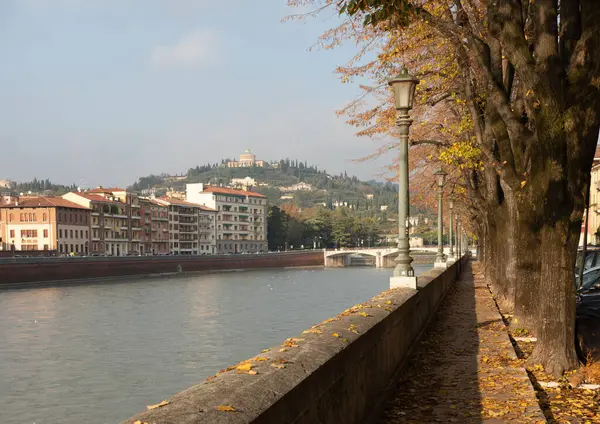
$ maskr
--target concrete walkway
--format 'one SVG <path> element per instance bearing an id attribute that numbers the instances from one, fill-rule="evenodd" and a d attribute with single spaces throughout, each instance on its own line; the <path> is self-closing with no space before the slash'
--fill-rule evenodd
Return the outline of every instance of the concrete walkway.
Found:
<path id="1" fill-rule="evenodd" d="M 526 372 L 517 358 L 500 315 L 485 282 L 478 276 L 474 277 L 470 262 L 460 279 L 450 290 L 423 340 L 413 353 L 412 358 L 382 419 L 381 424 L 402 423 L 504 423 L 545 423 L 546 421 Z"/>

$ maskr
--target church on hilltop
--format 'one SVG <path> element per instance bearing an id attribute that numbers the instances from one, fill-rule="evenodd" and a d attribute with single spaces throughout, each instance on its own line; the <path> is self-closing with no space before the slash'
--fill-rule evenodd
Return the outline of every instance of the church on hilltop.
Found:
<path id="1" fill-rule="evenodd" d="M 251 167 L 255 166 L 260 167 L 264 167 L 266 163 L 262 160 L 256 160 L 256 155 L 252 153 L 248 148 L 240 156 L 238 161 L 231 161 L 227 162 L 227 167 L 232 168 L 236 168 Z"/>

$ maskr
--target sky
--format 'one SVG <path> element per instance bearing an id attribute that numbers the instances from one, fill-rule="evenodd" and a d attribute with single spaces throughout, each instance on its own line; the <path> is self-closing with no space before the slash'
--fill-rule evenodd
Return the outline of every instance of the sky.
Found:
<path id="1" fill-rule="evenodd" d="M 299 10 L 288 7 L 285 0 L 0 0 L 0 20 L 0 177 L 20 181 L 50 178 L 53 182 L 86 186 L 127 185 L 150 173 L 182 173 L 190 167 L 236 157 L 248 147 L 262 160 L 299 159 L 336 173 L 346 171 L 363 179 L 380 178 L 388 158 L 358 163 L 354 161 L 373 152 L 382 142 L 354 136 L 355 130 L 334 113 L 358 94 L 358 87 L 341 83 L 333 70 L 351 57 L 357 48 L 351 44 L 334 51 L 308 51 L 322 31 L 336 25 L 339 18 L 330 14 L 303 22 L 281 22 L 284 17 Z"/>

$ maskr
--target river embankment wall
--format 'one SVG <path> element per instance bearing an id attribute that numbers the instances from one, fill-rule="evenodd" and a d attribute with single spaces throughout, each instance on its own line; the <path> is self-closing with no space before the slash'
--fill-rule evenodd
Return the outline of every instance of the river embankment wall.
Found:
<path id="1" fill-rule="evenodd" d="M 92 279 L 103 279 L 115 277 L 159 275 L 168 275 L 192 272 L 294 267 L 320 266 L 324 264 L 323 251 L 299 251 L 250 255 L 196 256 L 115 257 L 47 258 L 28 258 L 4 259 L 0 264 L 0 287 L 15 287 L 26 284 L 65 282 Z"/>
<path id="2" fill-rule="evenodd" d="M 141 413 L 123 422 L 123 424 L 145 423 L 162 424 L 311 424 L 357 424 L 372 421 L 385 405 L 407 363 L 413 347 L 421 337 L 448 290 L 458 277 L 468 257 L 466 256 L 446 269 L 433 269 L 418 278 L 418 290 L 399 288 L 389 290 L 287 340 L 281 345 L 264 350 L 256 356 L 224 370 L 201 383 L 175 395 L 152 409 Z M 149 403 L 159 403 L 161 399 L 149 399 Z"/>

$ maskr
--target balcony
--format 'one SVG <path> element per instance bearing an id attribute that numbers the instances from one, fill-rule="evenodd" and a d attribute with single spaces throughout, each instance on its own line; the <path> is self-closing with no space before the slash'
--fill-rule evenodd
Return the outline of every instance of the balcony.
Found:
<path id="1" fill-rule="evenodd" d="M 129 228 L 129 226 L 125 226 L 124 225 L 120 226 L 120 229 L 123 230 L 128 230 Z"/>
<path id="2" fill-rule="evenodd" d="M 132 215 L 131 218 L 137 220 L 141 220 L 141 216 L 137 215 Z"/>
<path id="3" fill-rule="evenodd" d="M 99 212 L 97 211 L 92 211 L 91 214 L 93 216 L 99 216 Z"/>

